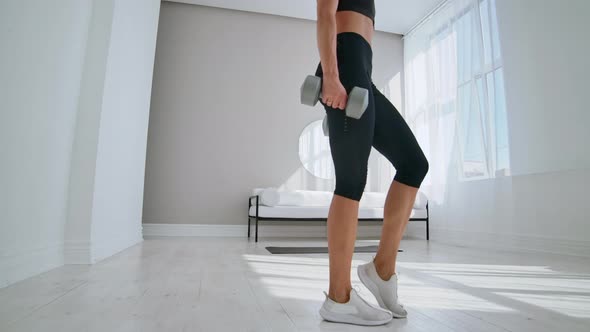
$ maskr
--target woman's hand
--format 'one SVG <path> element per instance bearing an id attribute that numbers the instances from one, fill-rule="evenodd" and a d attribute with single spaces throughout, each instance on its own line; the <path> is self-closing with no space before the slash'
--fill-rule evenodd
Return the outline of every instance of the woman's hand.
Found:
<path id="1" fill-rule="evenodd" d="M 340 109 L 344 110 L 346 106 L 348 97 L 347 93 L 338 76 L 324 76 L 322 80 L 322 101 L 328 106 L 336 109 Z"/>

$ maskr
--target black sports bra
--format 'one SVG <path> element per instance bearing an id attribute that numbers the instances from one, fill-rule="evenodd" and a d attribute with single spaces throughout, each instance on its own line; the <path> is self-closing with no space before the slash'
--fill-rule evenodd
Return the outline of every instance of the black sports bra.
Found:
<path id="1" fill-rule="evenodd" d="M 362 14 L 372 19 L 374 26 L 375 18 L 375 4 L 374 0 L 339 0 L 337 11 L 354 11 Z"/>

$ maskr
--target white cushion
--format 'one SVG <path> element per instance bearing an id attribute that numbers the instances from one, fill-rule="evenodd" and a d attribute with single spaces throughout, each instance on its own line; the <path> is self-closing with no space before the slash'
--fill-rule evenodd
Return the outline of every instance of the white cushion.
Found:
<path id="1" fill-rule="evenodd" d="M 275 206 L 279 204 L 280 200 L 280 196 L 277 190 L 273 188 L 267 188 L 260 192 L 260 204 L 262 204 L 268 206 Z"/>
<path id="2" fill-rule="evenodd" d="M 310 205 L 316 201 L 312 198 L 315 196 L 311 193 L 307 193 L 304 191 L 279 191 L 278 189 L 269 187 L 270 188 L 256 188 L 253 192 L 254 195 L 259 195 L 260 199 L 259 203 L 263 205 L 270 206 L 299 206 Z M 307 205 L 306 201 L 311 201 Z M 323 199 L 320 203 L 323 205 Z"/>
<path id="3" fill-rule="evenodd" d="M 329 191 L 324 191 L 302 190 L 293 191 L 303 196 L 303 201 L 301 205 L 306 207 L 310 206 L 314 207 L 326 207 L 330 206 L 333 196 L 333 192 Z"/>
<path id="4" fill-rule="evenodd" d="M 416 209 L 426 209 L 426 206 L 428 202 L 428 198 L 427 197 L 423 192 L 419 191 L 418 191 L 413 208 Z"/>
<path id="5" fill-rule="evenodd" d="M 264 188 L 254 188 L 252 191 L 252 196 L 254 196 L 260 194 L 260 192 L 264 190 Z"/>
<path id="6" fill-rule="evenodd" d="M 292 206 L 315 207 L 326 207 L 330 206 L 333 196 L 333 191 L 295 190 L 283 191 L 270 187 L 268 188 L 255 188 L 251 194 L 260 196 L 260 204 L 273 207 L 276 206 Z M 381 192 L 364 192 L 359 203 L 359 208 L 380 208 L 384 207 L 387 193 Z M 425 210 L 428 200 L 426 196 L 423 192 L 419 191 L 414 204 L 413 209 Z"/>
<path id="7" fill-rule="evenodd" d="M 329 206 L 276 206 L 272 207 L 264 206 L 259 206 L 259 217 L 272 218 L 327 218 L 329 209 Z M 383 208 L 359 208 L 359 219 L 376 218 L 383 218 Z M 412 210 L 411 218 L 426 218 L 426 210 Z M 256 206 L 251 206 L 249 212 L 249 216 L 256 216 Z"/>
<path id="8" fill-rule="evenodd" d="M 411 213 L 410 218 L 426 218 L 428 217 L 427 212 L 425 209 L 413 209 Z"/>
<path id="9" fill-rule="evenodd" d="M 385 206 L 385 202 L 387 194 L 388 193 L 376 192 L 364 192 L 359 203 L 359 207 L 361 208 L 365 207 L 366 208 L 382 208 Z"/>

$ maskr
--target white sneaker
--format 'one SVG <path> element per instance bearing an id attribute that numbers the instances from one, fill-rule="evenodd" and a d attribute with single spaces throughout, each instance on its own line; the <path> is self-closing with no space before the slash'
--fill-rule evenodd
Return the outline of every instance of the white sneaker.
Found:
<path id="1" fill-rule="evenodd" d="M 371 292 L 375 297 L 377 301 L 382 308 L 390 310 L 395 318 L 403 318 L 407 317 L 407 312 L 403 306 L 403 305 L 398 302 L 397 285 L 397 275 L 395 274 L 387 281 L 382 280 L 379 275 L 378 275 L 373 261 L 358 266 L 357 272 L 360 280 Z"/>
<path id="2" fill-rule="evenodd" d="M 323 319 L 333 322 L 372 326 L 385 324 L 392 320 L 392 313 L 388 310 L 373 306 L 360 297 L 356 291 L 353 288 L 350 293 L 350 298 L 348 302 L 344 303 L 338 303 L 329 298 L 328 294 L 324 291 L 326 298 L 319 312 Z"/>

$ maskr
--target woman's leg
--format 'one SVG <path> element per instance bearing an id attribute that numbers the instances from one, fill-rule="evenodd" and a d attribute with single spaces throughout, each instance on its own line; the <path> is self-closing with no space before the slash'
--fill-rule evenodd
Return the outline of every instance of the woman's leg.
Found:
<path id="1" fill-rule="evenodd" d="M 375 126 L 375 114 L 370 75 L 372 51 L 369 44 L 361 35 L 352 32 L 337 34 L 337 52 L 340 81 L 349 94 L 355 85 L 369 90 L 369 104 L 362 117 L 358 119 L 348 118 L 343 110 L 332 108 L 322 103 L 326 111 L 329 129 L 329 142 L 335 171 L 336 185 L 328 216 L 328 238 L 330 281 L 329 291 L 319 313 L 324 319 L 337 322 L 364 325 L 381 325 L 390 321 L 393 316 L 391 311 L 373 306 L 364 300 L 351 286 L 350 274 L 357 229 L 359 203 L 366 184 L 368 160 L 372 145 Z M 316 70 L 316 75 L 321 76 L 321 63 Z"/>
<path id="2" fill-rule="evenodd" d="M 384 280 L 388 280 L 395 274 L 395 270 L 399 246 L 411 213 L 414 202 L 418 189 L 393 180 L 391 184 L 385 201 L 383 226 L 378 250 L 374 260 L 376 270 L 380 278 Z"/>
<path id="3" fill-rule="evenodd" d="M 347 118 L 343 110 L 325 107 L 328 119 L 330 147 L 335 170 L 336 184 L 328 215 L 327 230 L 330 272 L 330 278 L 329 297 L 337 302 L 347 302 L 351 288 L 350 271 L 357 231 L 359 202 L 366 184 L 368 162 L 374 133 L 374 123 L 375 117 L 372 93 L 369 93 L 369 104 L 366 111 L 360 119 Z M 365 72 L 356 72 L 351 69 L 345 73 L 341 73 L 341 80 L 348 91 L 354 86 L 364 87 L 371 91 L 370 80 Z"/>
<path id="4" fill-rule="evenodd" d="M 346 118 L 343 111 L 327 108 L 331 152 L 334 163 L 336 178 L 336 185 L 328 216 L 328 239 L 330 278 L 329 292 L 320 310 L 320 316 L 329 321 L 365 325 L 384 325 L 394 317 L 391 311 L 375 307 L 366 302 L 351 286 L 351 265 L 357 229 L 359 201 L 362 195 L 366 183 L 367 167 L 374 127 L 374 113 L 370 96 L 369 106 L 364 115 L 358 120 Z"/>
<path id="5" fill-rule="evenodd" d="M 373 146 L 393 164 L 396 170 L 396 175 L 390 186 L 385 202 L 383 227 L 378 251 L 374 261 L 376 270 L 381 279 L 388 280 L 395 274 L 398 248 L 410 216 L 418 190 L 428 170 L 428 163 L 414 135 L 401 115 L 386 97 L 382 95 L 373 84 L 372 88 L 375 104 L 375 130 L 373 142 Z"/>
<path id="6" fill-rule="evenodd" d="M 340 303 L 348 302 L 351 288 L 351 277 L 350 279 L 351 264 L 354 248 L 357 230 L 357 223 L 359 202 L 339 195 L 334 195 L 330 206 L 327 225 L 327 233 L 329 253 L 329 268 L 330 272 L 329 289 L 328 295 L 333 300 Z"/>

